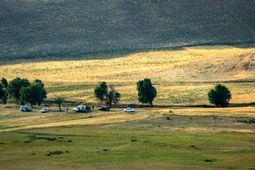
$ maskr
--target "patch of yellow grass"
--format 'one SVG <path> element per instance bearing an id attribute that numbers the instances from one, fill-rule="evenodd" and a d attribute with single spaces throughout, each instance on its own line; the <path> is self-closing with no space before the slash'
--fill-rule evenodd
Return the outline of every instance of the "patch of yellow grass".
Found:
<path id="1" fill-rule="evenodd" d="M 21 126 L 19 127 L 13 128 L 0 130 L 0 132 L 6 131 L 10 131 L 22 129 L 38 128 L 49 127 L 63 126 L 76 125 L 84 125 L 101 124 L 105 124 L 121 122 L 132 121 L 146 118 L 148 114 L 140 112 L 138 113 L 140 114 L 129 114 L 117 111 L 105 112 L 100 112 L 96 111 L 95 113 L 91 114 L 73 114 L 59 113 L 37 114 L 35 115 L 37 116 L 16 118 L 5 120 L 0 121 L 0 125 L 3 126 L 10 126 L 14 125 L 17 126 Z"/>
<path id="2" fill-rule="evenodd" d="M 238 117 L 242 116 L 247 117 L 255 117 L 255 107 L 229 107 L 225 108 L 184 108 L 162 109 L 158 110 L 158 113 L 163 114 L 171 115 L 172 114 L 180 115 L 199 116 L 231 116 Z M 169 113 L 169 110 L 174 111 L 171 113 Z"/>
<path id="3" fill-rule="evenodd" d="M 243 49 L 230 47 L 226 48 L 221 48 L 216 46 L 214 49 L 188 48 L 183 50 L 171 51 L 139 52 L 122 57 L 109 59 L 95 60 L 84 60 L 62 61 L 54 61 L 38 62 L 24 63 L 12 65 L 4 65 L 0 66 L 0 74 L 5 75 L 8 79 L 12 79 L 18 76 L 33 79 L 40 78 L 47 82 L 96 82 L 104 80 L 112 82 L 117 82 L 136 81 L 141 78 L 148 77 L 156 77 L 162 74 L 165 80 L 171 79 L 174 80 L 174 78 L 166 77 L 166 73 L 170 76 L 178 76 L 179 69 L 189 70 L 195 73 L 200 73 L 202 68 L 203 71 L 206 63 L 207 66 L 211 64 L 219 67 L 223 64 L 231 65 L 231 63 L 223 63 L 226 61 L 235 61 L 241 59 L 243 55 L 249 54 L 255 52 L 255 48 L 247 48 Z M 186 75 L 191 75 L 188 73 L 179 73 Z M 194 64 L 200 67 L 194 68 Z M 184 80 L 185 80 L 190 77 L 185 77 Z"/>
<path id="4" fill-rule="evenodd" d="M 94 87 L 93 86 L 69 90 L 68 86 L 76 84 L 95 85 L 103 81 L 122 86 L 115 88 L 121 91 L 123 99 L 137 102 L 136 81 L 146 78 L 151 78 L 153 83 L 157 84 L 158 95 L 157 102 L 168 103 L 167 95 L 170 93 L 167 90 L 183 91 L 188 88 L 195 88 L 195 86 L 186 86 L 166 87 L 167 83 L 179 81 L 189 82 L 208 81 L 246 80 L 251 80 L 255 79 L 255 69 L 250 66 L 245 70 L 245 63 L 252 60 L 255 53 L 255 48 L 239 48 L 227 46 L 214 46 L 212 47 L 205 47 L 187 48 L 180 50 L 157 51 L 145 52 L 140 52 L 124 55 L 119 53 L 119 57 L 112 58 L 98 59 L 93 60 L 93 54 L 89 55 L 90 60 L 55 61 L 46 61 L 30 60 L 22 63 L 10 65 L 0 65 L 0 75 L 10 80 L 17 77 L 28 78 L 29 80 L 40 79 L 46 84 L 46 88 L 54 89 L 61 85 L 67 88 L 60 91 L 52 91 L 48 94 L 49 98 L 53 98 L 58 95 L 65 95 L 68 100 L 83 99 L 81 100 L 92 101 Z"/>

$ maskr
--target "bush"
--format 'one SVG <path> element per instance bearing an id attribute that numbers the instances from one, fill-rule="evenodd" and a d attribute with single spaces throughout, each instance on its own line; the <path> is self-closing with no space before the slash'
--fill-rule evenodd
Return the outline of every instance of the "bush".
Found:
<path id="1" fill-rule="evenodd" d="M 219 84 L 214 87 L 214 88 L 209 91 L 208 96 L 209 101 L 211 104 L 215 104 L 217 107 L 220 106 L 227 106 L 229 103 L 230 98 L 231 100 L 231 93 L 228 88 L 220 84 Z"/>

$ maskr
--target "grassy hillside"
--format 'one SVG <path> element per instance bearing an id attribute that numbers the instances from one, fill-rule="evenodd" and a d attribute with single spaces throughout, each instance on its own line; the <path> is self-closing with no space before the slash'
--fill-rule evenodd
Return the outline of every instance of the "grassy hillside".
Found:
<path id="1" fill-rule="evenodd" d="M 55 60 L 59 58 L 34 59 L 30 60 L 23 59 L 21 60 L 1 62 L 0 71 L 0 76 L 11 80 L 17 77 L 27 78 L 32 81 L 38 78 L 42 80 L 46 85 L 48 93 L 48 98 L 51 99 L 59 95 L 64 95 L 69 100 L 78 100 L 88 102 L 97 102 L 94 96 L 94 89 L 99 82 L 104 81 L 114 85 L 117 90 L 122 94 L 121 104 L 137 103 L 136 81 L 146 78 L 150 78 L 157 88 L 158 94 L 154 104 L 208 104 L 207 95 L 208 91 L 218 82 L 225 83 L 230 89 L 232 93 L 232 103 L 248 103 L 255 102 L 255 90 L 254 86 L 255 74 L 255 48 L 239 48 L 228 46 L 210 46 L 206 47 L 187 48 L 180 50 L 154 51 L 148 52 L 126 53 L 112 53 L 106 54 L 88 55 L 78 58 L 68 58 L 68 60 Z"/>
<path id="2" fill-rule="evenodd" d="M 247 0 L 198 0 L 194 1 L 186 0 L 122 0 L 56 0 L 0 0 L 0 60 L 7 59 L 25 57 L 66 56 L 76 56 L 85 53 L 103 52 L 107 51 L 156 49 L 189 45 L 204 44 L 223 44 L 249 42 L 254 41 L 255 37 L 255 1 Z"/>

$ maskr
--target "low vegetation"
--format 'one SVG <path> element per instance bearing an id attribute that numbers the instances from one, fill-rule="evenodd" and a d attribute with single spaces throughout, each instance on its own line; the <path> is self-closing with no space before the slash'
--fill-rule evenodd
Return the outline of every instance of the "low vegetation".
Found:
<path id="1" fill-rule="evenodd" d="M 254 123 L 236 122 L 243 117 L 250 118 L 255 116 L 255 107 L 235 108 L 171 108 L 171 114 L 168 109 L 142 108 L 137 110 L 138 113 L 133 114 L 128 114 L 119 109 L 112 109 L 112 111 L 106 113 L 97 111 L 87 114 L 65 113 L 54 112 L 42 115 L 36 110 L 32 113 L 18 113 L 15 107 L 8 108 L 0 107 L 1 125 L 14 125 L 15 123 L 21 127 L 2 129 L 0 141 L 0 166 L 5 169 L 26 169 L 35 168 L 35 165 L 45 169 L 73 168 L 78 169 L 144 169 L 167 168 L 180 169 L 204 169 L 208 168 L 215 169 L 248 169 L 254 167 L 254 142 L 255 138 L 254 133 Z M 23 115 L 23 117 L 17 118 L 14 117 Z M 5 114 L 10 109 L 11 113 Z M 96 116 L 89 119 L 90 115 Z M 145 114 L 145 118 L 140 116 Z M 84 123 L 77 124 L 79 121 Z"/>

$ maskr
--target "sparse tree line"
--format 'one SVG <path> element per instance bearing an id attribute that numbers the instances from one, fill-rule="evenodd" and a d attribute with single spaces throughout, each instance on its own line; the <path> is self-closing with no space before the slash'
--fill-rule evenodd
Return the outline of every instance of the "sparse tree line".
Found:
<path id="1" fill-rule="evenodd" d="M 36 105 L 40 106 L 47 97 L 47 93 L 44 86 L 43 82 L 41 80 L 37 79 L 30 83 L 28 79 L 22 79 L 18 77 L 14 79 L 9 82 L 4 78 L 1 79 L 0 86 L 0 100 L 2 100 L 2 103 L 6 104 L 8 99 L 14 99 L 17 104 L 24 104 L 28 103 L 32 106 Z M 102 102 L 111 107 L 114 103 L 115 105 L 119 103 L 121 97 L 120 93 L 116 91 L 113 85 L 109 85 L 105 82 L 101 82 L 94 90 L 95 97 Z M 136 88 L 138 92 L 138 101 L 144 104 L 148 104 L 153 105 L 153 101 L 157 95 L 157 89 L 152 85 L 151 80 L 146 78 L 137 82 L 137 86 Z M 220 84 L 219 84 L 209 91 L 208 95 L 208 99 L 211 104 L 215 104 L 217 106 L 227 106 L 231 98 L 231 94 L 228 88 Z M 61 112 L 61 104 L 65 101 L 65 97 L 57 96 L 54 101 L 58 106 Z"/>
<path id="2" fill-rule="evenodd" d="M 151 80 L 146 78 L 146 79 L 138 81 L 137 84 L 138 97 L 138 101 L 144 104 L 148 104 L 153 105 L 153 101 L 157 95 L 157 91 L 155 87 L 152 85 Z M 211 104 L 215 104 L 217 107 L 220 106 L 227 106 L 229 103 L 230 98 L 231 100 L 231 93 L 228 88 L 220 84 L 218 84 L 212 89 L 208 92 L 208 99 Z M 95 90 L 95 96 L 102 102 L 104 101 L 107 105 L 112 106 L 112 103 L 117 104 L 120 99 L 121 95 L 121 94 L 116 91 L 111 84 L 109 87 L 110 91 L 108 90 L 108 86 L 106 82 L 102 82 Z"/>

